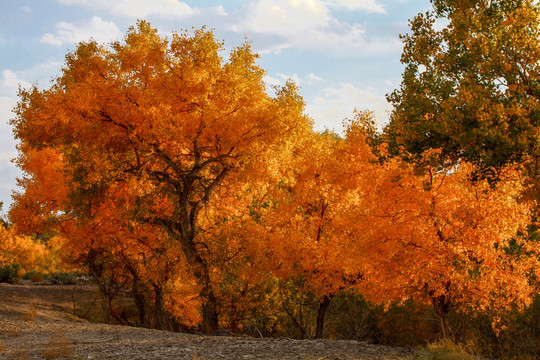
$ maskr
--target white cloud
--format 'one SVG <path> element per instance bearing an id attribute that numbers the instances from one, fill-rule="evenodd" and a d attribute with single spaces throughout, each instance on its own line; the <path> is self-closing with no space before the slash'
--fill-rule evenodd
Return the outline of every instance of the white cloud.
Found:
<path id="1" fill-rule="evenodd" d="M 303 33 L 320 26 L 326 26 L 330 20 L 329 9 L 317 0 L 258 0 L 250 3 L 243 8 L 242 21 L 238 24 L 231 27 L 236 31 L 249 30 L 258 33 L 263 33 L 283 36 L 287 37 L 292 33 Z"/>
<path id="2" fill-rule="evenodd" d="M 295 83 L 300 86 L 305 85 L 310 85 L 316 82 L 324 82 L 325 80 L 318 76 L 313 73 L 309 73 L 306 77 L 302 77 L 295 73 L 291 75 L 288 75 L 280 73 L 276 73 L 274 76 L 266 75 L 264 79 L 267 85 L 273 86 L 277 86 L 284 85 L 286 81 L 290 79 Z"/>
<path id="3" fill-rule="evenodd" d="M 198 10 L 191 7 L 185 3 L 177 0 L 112 0 L 57 0 L 59 4 L 74 6 L 82 6 L 90 8 L 94 10 L 103 10 L 113 15 L 122 17 L 135 18 L 146 18 L 150 16 L 155 16 L 165 18 L 183 19 L 198 13 Z M 221 8 L 221 12 L 224 12 L 223 7 L 216 7 Z"/>
<path id="4" fill-rule="evenodd" d="M 367 36 L 365 27 L 359 24 L 350 24 L 339 20 L 331 15 L 331 11 L 322 0 L 258 0 L 250 3 L 242 8 L 238 15 L 238 22 L 230 27 L 234 32 L 253 32 L 267 38 L 268 47 L 259 52 L 279 52 L 283 49 L 291 47 L 314 50 L 340 55 L 348 55 L 361 56 L 400 50 L 402 45 L 397 36 L 390 38 L 380 38 Z"/>
<path id="5" fill-rule="evenodd" d="M 338 131 L 342 129 L 342 123 L 343 119 L 352 117 L 354 108 L 361 110 L 366 109 L 373 111 L 376 122 L 380 125 L 388 121 L 389 113 L 391 110 L 391 106 L 386 100 L 384 96 L 371 89 L 364 89 L 356 87 L 352 84 L 346 83 L 342 83 L 336 87 L 328 87 L 323 89 L 322 93 L 312 98 L 307 101 L 306 110 L 309 115 L 314 119 L 316 130 L 322 130 L 325 128 L 333 129 Z"/>
<path id="6" fill-rule="evenodd" d="M 11 110 L 15 107 L 16 101 L 14 98 L 1 96 L 0 99 L 0 201 L 4 202 L 3 212 L 8 210 L 11 203 L 11 191 L 16 188 L 16 177 L 20 175 L 20 170 L 10 161 L 17 156 L 16 143 L 13 136 L 12 128 L 8 123 L 9 119 L 15 117 Z"/>
<path id="7" fill-rule="evenodd" d="M 330 6 L 334 6 L 340 8 L 345 8 L 351 10 L 360 10 L 364 11 L 368 13 L 375 13 L 386 14 L 384 7 L 375 0 L 327 0 L 326 2 Z"/>
<path id="8" fill-rule="evenodd" d="M 11 111 L 16 104 L 17 103 L 15 99 L 11 97 L 6 97 L 2 96 L 1 98 L 0 96 L 0 137 L 3 141 L 4 140 L 3 133 L 5 131 L 4 126 L 7 127 L 7 123 L 10 118 L 13 117 L 13 113 Z M 0 151 L 4 151 L 5 150 L 0 150 Z"/>
<path id="9" fill-rule="evenodd" d="M 9 124 L 9 120 L 15 116 L 12 110 L 16 105 L 17 103 L 14 98 L 6 97 L 0 97 L 0 163 L 4 162 L 8 164 L 10 160 L 16 156 L 16 152 L 15 141 L 13 135 L 12 128 Z"/>
<path id="10" fill-rule="evenodd" d="M 22 7 L 22 10 L 28 13 L 32 14 L 33 12 L 33 11 L 30 7 L 25 5 L 25 6 Z"/>
<path id="11" fill-rule="evenodd" d="M 19 85 L 26 88 L 32 86 L 29 82 L 22 80 L 19 78 L 18 74 L 10 70 L 7 69 L 2 71 L 2 78 L 0 81 L 0 86 L 6 90 L 10 91 L 13 89 L 18 89 Z"/>
<path id="12" fill-rule="evenodd" d="M 91 38 L 99 42 L 106 42 L 117 39 L 122 38 L 123 34 L 113 22 L 108 22 L 101 19 L 100 17 L 94 16 L 90 20 L 82 21 L 76 23 L 60 22 L 55 25 L 56 30 L 56 34 L 47 33 L 42 37 L 41 42 L 59 46 L 63 44 L 76 43 L 89 40 Z"/>
<path id="13" fill-rule="evenodd" d="M 316 74 L 311 73 L 309 74 L 308 74 L 306 78 L 307 78 L 308 82 L 311 83 L 317 82 L 324 81 L 324 79 L 315 75 Z"/>

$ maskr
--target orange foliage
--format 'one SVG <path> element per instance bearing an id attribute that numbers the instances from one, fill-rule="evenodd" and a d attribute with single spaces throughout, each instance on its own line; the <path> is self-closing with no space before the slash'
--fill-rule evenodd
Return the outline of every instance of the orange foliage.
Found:
<path id="1" fill-rule="evenodd" d="M 363 195 L 362 203 L 355 217 L 354 229 L 358 231 L 363 255 L 360 259 L 366 264 L 366 284 L 364 289 L 373 301 L 383 302 L 413 297 L 417 299 L 432 302 L 441 321 L 445 321 L 450 308 L 455 307 L 462 309 L 469 307 L 482 311 L 510 307 L 513 303 L 524 304 L 530 303 L 534 290 L 529 281 L 530 274 L 538 271 L 539 244 L 526 242 L 525 229 L 530 221 L 530 204 L 518 201 L 522 188 L 518 176 L 509 169 L 507 177 L 495 186 L 483 180 L 470 181 L 474 168 L 469 164 L 463 163 L 451 169 L 431 170 L 417 176 L 409 166 L 394 160 L 378 168 L 370 179 L 372 184 Z M 517 248 L 529 256 L 516 256 L 512 250 Z"/>
<path id="2" fill-rule="evenodd" d="M 173 35 L 170 41 L 159 36 L 145 21 L 130 29 L 124 40 L 105 47 L 94 42 L 82 43 L 67 58 L 63 73 L 49 90 L 23 89 L 14 124 L 21 152 L 17 162 L 26 175 L 19 182 L 25 193 L 17 194 L 10 215 L 21 231 L 59 233 L 66 239 L 65 253 L 77 263 L 85 264 L 98 280 L 113 317 L 112 296 L 128 288 L 139 308 L 140 324 L 165 327 L 165 310 L 183 318 L 190 326 L 202 320 L 202 331 L 217 331 L 219 310 L 234 331 L 256 306 L 272 295 L 271 283 L 277 279 L 302 278 L 305 291 L 321 297 L 320 315 L 336 292 L 355 286 L 377 303 L 414 298 L 432 302 L 443 321 L 450 306 L 473 307 L 481 310 L 529 301 L 532 290 L 526 277 L 538 269 L 538 247 L 519 236 L 529 221 L 529 204 L 517 201 L 523 186 L 510 168 L 506 179 L 495 186 L 483 181 L 470 182 L 473 166 L 464 162 L 452 168 L 437 168 L 418 175 L 413 167 L 394 158 L 381 165 L 371 149 L 376 145 L 370 114 L 360 112 L 348 124 L 344 138 L 330 133 L 313 133 L 297 88 L 290 81 L 270 98 L 263 83 L 264 71 L 255 64 L 256 57 L 248 43 L 232 50 L 226 63 L 220 56 L 222 46 L 208 30 Z M 11 249 L 24 249 L 25 240 L 1 231 Z M 153 325 L 146 318 L 149 302 L 153 305 Z M 517 249 L 532 256 L 517 256 L 508 249 Z M 377 154 L 386 155 L 383 146 Z"/>

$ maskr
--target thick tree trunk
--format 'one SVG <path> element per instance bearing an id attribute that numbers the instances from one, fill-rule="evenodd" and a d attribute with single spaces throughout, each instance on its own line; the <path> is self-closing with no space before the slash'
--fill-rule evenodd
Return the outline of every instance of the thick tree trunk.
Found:
<path id="1" fill-rule="evenodd" d="M 316 325 L 315 339 L 323 339 L 324 337 L 324 328 L 325 316 L 330 304 L 333 297 L 332 293 L 331 295 L 324 295 L 320 303 L 317 316 Z"/>
<path id="2" fill-rule="evenodd" d="M 218 315 L 215 302 L 215 297 L 214 299 L 213 295 L 206 299 L 203 299 L 202 310 L 203 321 L 202 324 L 202 332 L 206 334 L 216 334 L 218 330 Z"/>
<path id="3" fill-rule="evenodd" d="M 202 332 L 206 334 L 213 334 L 217 333 L 218 329 L 218 323 L 217 300 L 211 285 L 210 279 L 207 268 L 205 265 L 200 278 L 202 280 L 203 286 L 200 292 L 201 297 L 202 301 L 202 315 L 203 319 L 202 324 Z"/>
<path id="4" fill-rule="evenodd" d="M 443 339 L 448 340 L 452 340 L 451 328 L 448 317 L 449 312 L 450 308 L 450 304 L 448 300 L 445 296 L 441 296 L 432 298 L 432 302 L 434 306 L 434 309 L 439 321 L 441 327 L 441 331 Z"/>
<path id="5" fill-rule="evenodd" d="M 211 286 L 210 271 L 209 266 L 204 257 L 204 251 L 197 246 L 195 241 L 197 233 L 197 220 L 198 214 L 208 201 L 213 190 L 221 181 L 227 173 L 227 168 L 223 168 L 217 177 L 212 180 L 209 185 L 203 187 L 202 194 L 196 189 L 200 184 L 200 173 L 204 166 L 201 165 L 200 154 L 196 139 L 194 143 L 195 162 L 192 173 L 185 174 L 181 170 L 179 176 L 182 181 L 174 182 L 173 186 L 179 189 L 178 195 L 179 201 L 177 217 L 174 221 L 167 219 L 160 219 L 156 222 L 164 227 L 180 244 L 187 261 L 192 269 L 194 276 L 201 286 L 200 295 L 202 306 L 201 310 L 203 319 L 201 329 L 204 334 L 215 334 L 218 329 L 217 299 Z M 171 165 L 172 160 L 161 154 L 167 164 Z M 195 200 L 199 195 L 202 195 L 201 199 Z"/>

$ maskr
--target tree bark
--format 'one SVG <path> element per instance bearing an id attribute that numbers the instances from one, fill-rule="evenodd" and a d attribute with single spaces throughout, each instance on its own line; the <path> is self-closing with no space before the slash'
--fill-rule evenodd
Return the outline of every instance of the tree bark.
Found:
<path id="1" fill-rule="evenodd" d="M 448 317 L 449 312 L 450 308 L 450 304 L 447 298 L 443 295 L 436 297 L 432 298 L 432 302 L 441 327 L 441 331 L 443 339 L 448 340 L 452 340 L 451 328 Z"/>
<path id="2" fill-rule="evenodd" d="M 164 298 L 163 287 L 158 285 L 154 284 L 155 306 L 154 310 L 155 310 L 154 314 L 155 318 L 155 328 L 159 330 L 164 330 L 166 327 L 166 315 L 164 302 Z"/>
<path id="3" fill-rule="evenodd" d="M 202 280 L 203 286 L 200 293 L 202 302 L 202 315 L 203 319 L 202 324 L 202 332 L 206 334 L 216 334 L 218 330 L 218 323 L 217 300 L 214 293 L 211 285 L 210 278 L 208 272 L 207 266 L 204 266 L 200 279 Z"/>
<path id="4" fill-rule="evenodd" d="M 324 337 L 324 330 L 325 316 L 330 304 L 333 297 L 333 293 L 328 295 L 324 295 L 320 303 L 317 315 L 316 324 L 315 340 L 316 339 L 323 339 Z"/>
<path id="5" fill-rule="evenodd" d="M 147 317 L 146 310 L 146 298 L 144 290 L 142 286 L 135 284 L 132 289 L 132 296 L 135 304 L 138 310 L 139 320 L 139 327 L 148 327 Z"/>

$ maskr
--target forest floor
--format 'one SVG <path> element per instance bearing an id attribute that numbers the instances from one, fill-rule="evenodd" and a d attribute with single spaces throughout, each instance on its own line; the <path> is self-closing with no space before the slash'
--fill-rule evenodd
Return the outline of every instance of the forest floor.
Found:
<path id="1" fill-rule="evenodd" d="M 54 359 L 59 358 L 82 359 L 184 359 L 195 360 L 218 359 L 265 359 L 269 360 L 286 359 L 315 360 L 362 359 L 416 359 L 417 355 L 414 350 L 369 344 L 364 342 L 340 340 L 296 340 L 285 338 L 274 339 L 270 338 L 259 339 L 249 337 L 207 336 L 169 332 L 141 328 L 93 323 L 73 315 L 75 308 L 86 302 L 95 302 L 97 298 L 95 287 L 91 285 L 38 285 L 32 284 L 16 285 L 0 284 L 0 359 Z"/>

